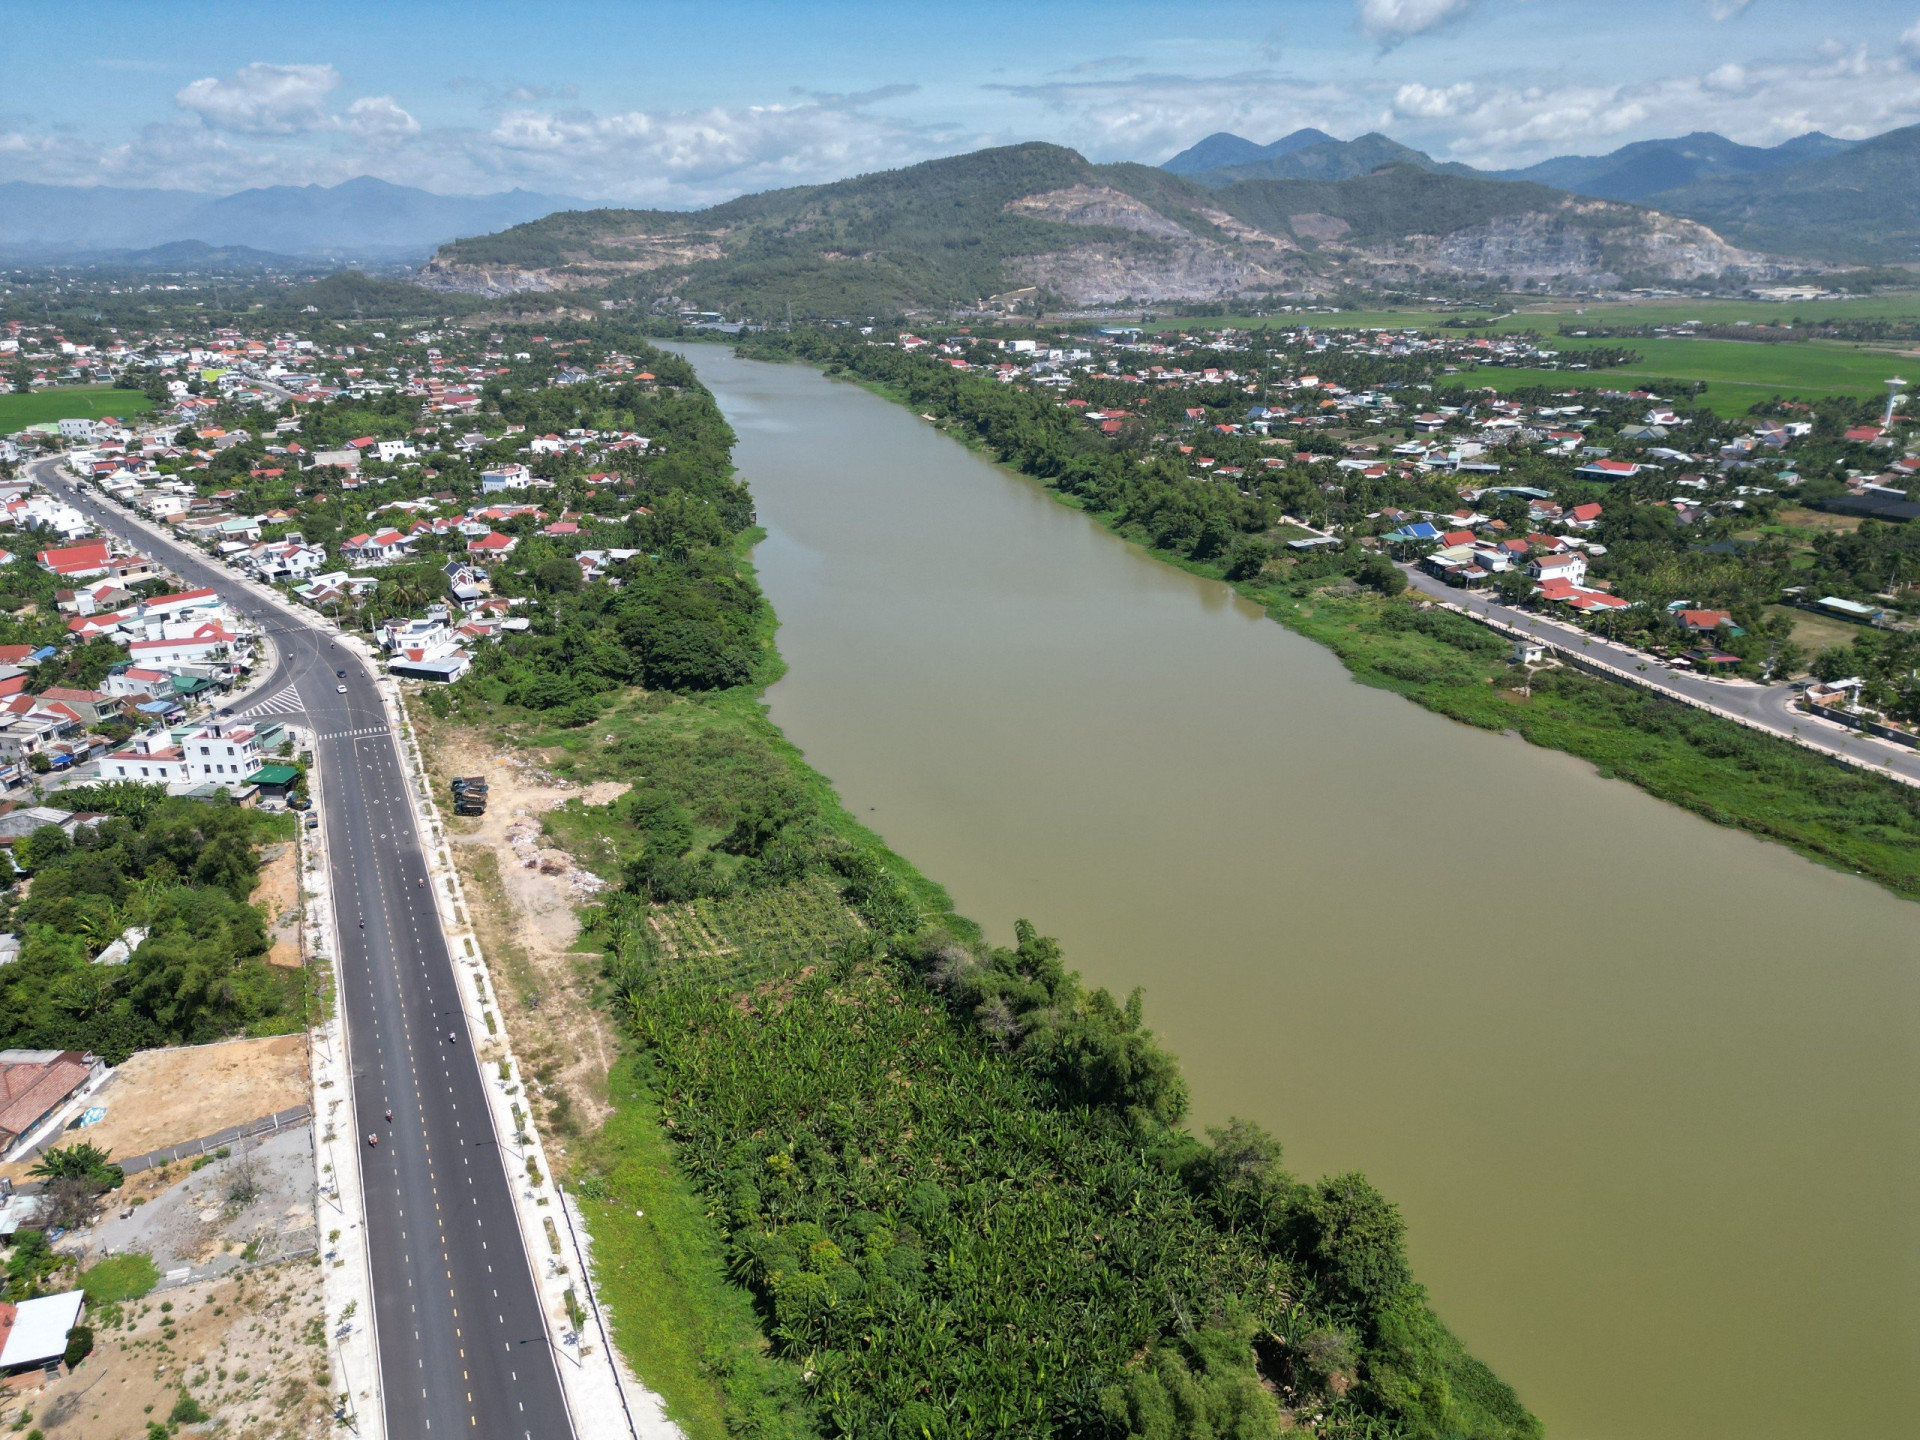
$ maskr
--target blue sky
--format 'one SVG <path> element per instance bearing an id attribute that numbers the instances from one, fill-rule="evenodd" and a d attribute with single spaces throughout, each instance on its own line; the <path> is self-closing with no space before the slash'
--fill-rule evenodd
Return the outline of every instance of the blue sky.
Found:
<path id="1" fill-rule="evenodd" d="M 451 193 L 524 187 L 591 198 L 683 208 L 773 186 L 825 180 L 994 144 L 1038 138 L 1076 147 L 1093 159 L 1158 161 L 1215 129 L 1265 141 L 1305 124 L 1345 137 L 1376 129 L 1442 157 L 1497 167 L 1705 128 L 1764 144 L 1815 128 L 1853 138 L 1920 121 L 1920 0 L 1610 0 L 1265 0 L 1056 0 L 860 3 L 528 3 L 325 0 L 311 5 L 0 0 L 10 60 L 0 92 L 0 180 L 155 185 L 216 192 L 269 183 L 332 183 L 362 173 Z"/>

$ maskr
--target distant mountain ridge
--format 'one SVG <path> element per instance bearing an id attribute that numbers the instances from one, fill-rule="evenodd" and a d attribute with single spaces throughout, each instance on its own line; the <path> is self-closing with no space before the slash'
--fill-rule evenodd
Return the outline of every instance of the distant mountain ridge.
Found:
<path id="1" fill-rule="evenodd" d="M 1712 132 L 1696 132 L 1679 138 L 1637 142 L 1600 156 L 1560 156 L 1520 169 L 1492 172 L 1497 178 L 1530 181 L 1604 198 L 1635 201 L 1704 180 L 1741 175 L 1758 175 L 1805 161 L 1844 153 L 1857 144 L 1812 131 L 1772 147 L 1745 146 Z"/>
<path id="2" fill-rule="evenodd" d="M 1375 132 L 1345 142 L 1331 137 L 1294 142 L 1323 132 L 1301 130 L 1266 148 L 1226 131 L 1211 135 L 1160 167 L 1221 192 L 1254 180 L 1353 180 L 1388 164 L 1501 183 L 1536 184 L 1579 195 L 1634 204 L 1708 224 L 1729 241 L 1752 249 L 1841 265 L 1920 261 L 1920 127 L 1909 127 L 1863 141 L 1848 141 L 1813 130 L 1771 147 L 1744 145 L 1712 132 L 1637 142 L 1594 156 L 1563 155 L 1519 169 L 1489 172 L 1441 161 Z"/>
<path id="3" fill-rule="evenodd" d="M 1350 141 L 1342 141 L 1315 131 L 1300 131 L 1268 148 L 1258 159 L 1189 173 L 1191 179 L 1213 187 L 1256 179 L 1346 180 L 1369 174 L 1387 165 L 1409 165 L 1434 172 L 1474 177 L 1482 174 L 1463 164 L 1436 161 L 1424 152 L 1395 141 L 1377 132 L 1370 132 Z M 1289 144 L 1299 136 L 1321 136 L 1300 144 Z"/>
<path id="4" fill-rule="evenodd" d="M 193 240 L 214 247 L 239 247 L 293 257 L 417 258 L 462 235 L 486 234 L 562 210 L 586 208 L 586 201 L 516 189 L 491 196 L 442 195 L 363 176 L 332 186 L 274 186 L 219 197 L 178 190 L 56 186 L 21 182 L 0 183 L 0 248 L 60 258 L 84 258 L 91 252 L 150 248 Z"/>
<path id="5" fill-rule="evenodd" d="M 1335 142 L 1334 137 L 1315 128 L 1302 128 L 1264 147 L 1227 132 L 1216 132 L 1164 162 L 1160 168 L 1176 174 L 1186 175 L 1226 167 L 1252 164 L 1286 155 L 1309 146 Z"/>
<path id="6" fill-rule="evenodd" d="M 1646 204 L 1694 217 L 1744 244 L 1782 252 L 1850 263 L 1911 263 L 1920 260 L 1920 126 L 1911 126 L 1774 168 L 1757 176 L 1727 175 L 1707 178 L 1646 196 Z"/>

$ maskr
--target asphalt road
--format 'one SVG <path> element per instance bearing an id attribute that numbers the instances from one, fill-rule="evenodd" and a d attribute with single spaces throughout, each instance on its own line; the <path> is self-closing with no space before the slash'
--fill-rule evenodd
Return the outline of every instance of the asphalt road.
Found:
<path id="1" fill-rule="evenodd" d="M 429 886 L 432 882 L 385 709 L 366 666 L 303 612 L 266 601 L 206 557 L 137 526 L 126 514 L 67 481 L 49 460 L 30 467 L 36 480 L 191 583 L 214 587 L 238 612 L 262 623 L 278 648 L 277 669 L 239 709 L 272 697 L 296 698 L 316 738 L 343 983 L 342 1006 L 351 1058 L 387 1432 L 395 1440 L 439 1434 L 519 1440 L 553 1440 L 574 1435 L 526 1249 L 514 1213 L 503 1149 L 490 1123 L 482 1076 L 461 1013 L 463 995 Z"/>
<path id="2" fill-rule="evenodd" d="M 1799 740 L 1829 752 L 1870 761 L 1881 771 L 1920 784 L 1920 754 L 1907 747 L 1861 735 L 1831 721 L 1820 720 L 1792 707 L 1796 693 L 1790 684 L 1767 686 L 1745 681 L 1711 679 L 1695 673 L 1672 670 L 1639 651 L 1540 614 L 1503 605 L 1489 595 L 1453 587 L 1413 567 L 1400 566 L 1413 589 L 1557 643 L 1579 648 L 1583 654 L 1635 675 L 1658 690 L 1697 701 L 1788 738 Z"/>

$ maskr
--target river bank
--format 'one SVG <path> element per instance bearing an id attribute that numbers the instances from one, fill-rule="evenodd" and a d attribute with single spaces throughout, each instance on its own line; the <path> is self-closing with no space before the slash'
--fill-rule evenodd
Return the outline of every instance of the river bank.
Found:
<path id="1" fill-rule="evenodd" d="M 1280 1166 L 1280 1146 L 1253 1124 L 1189 1134 L 1185 1079 L 1146 1026 L 1140 1000 L 1082 984 L 1055 944 L 1023 927 L 1017 947 L 989 947 L 943 892 L 864 825 L 771 721 L 760 696 L 782 667 L 742 530 L 688 566 L 753 624 L 748 683 L 560 689 L 589 639 L 558 645 L 543 632 L 489 654 L 462 685 L 419 697 L 424 742 L 441 768 L 498 768 L 468 758 L 511 754 L 525 776 L 501 787 L 502 802 L 540 790 L 539 831 L 582 891 L 621 882 L 583 912 L 577 948 L 605 977 L 590 993 L 580 967 L 550 953 L 505 967 L 530 1057 L 529 1099 L 555 1131 L 594 1243 L 596 1289 L 622 1351 L 692 1435 L 1134 1434 L 1271 1436 L 1290 1423 L 1335 1438 L 1379 1433 L 1528 1440 L 1539 1427 L 1507 1387 L 1447 1330 L 1412 1277 L 1398 1211 L 1358 1172 L 1301 1181 Z M 577 592 L 602 633 L 655 621 L 633 578 L 619 590 Z M 604 1007 L 633 1048 L 599 1086 L 568 1053 L 599 1042 L 586 1007 Z M 517 888 L 497 874 L 516 825 L 454 820 L 456 849 L 494 833 L 488 906 L 512 906 Z M 709 676 L 681 632 L 650 631 L 636 662 Z"/>
<path id="2" fill-rule="evenodd" d="M 990 954 L 943 893 L 854 818 L 767 718 L 757 686 L 695 699 L 634 693 L 609 704 L 590 727 L 552 727 L 511 707 L 470 707 L 452 724 L 418 711 L 435 757 L 510 752 L 573 792 L 539 817 L 546 843 L 608 870 L 632 847 L 636 798 L 688 807 L 706 831 L 739 799 L 743 781 L 789 787 L 791 810 L 830 842 L 831 868 L 658 905 L 621 891 L 588 911 L 578 948 L 611 978 L 594 992 L 548 983 L 509 1003 L 538 1048 L 545 1033 L 578 1034 L 586 1009 L 605 1010 L 639 1044 L 593 1089 L 604 1123 L 586 1133 L 559 1074 L 536 1069 L 537 1102 L 556 1129 L 596 1253 L 596 1287 L 624 1356 L 690 1435 L 1046 1433 L 1120 1424 L 1169 1388 L 1194 1392 L 1197 1418 L 1247 1438 L 1271 1435 L 1283 1416 L 1326 1436 L 1368 1435 L 1369 1417 L 1391 1417 L 1407 1436 L 1533 1437 L 1538 1428 L 1503 1383 L 1465 1353 L 1410 1282 L 1395 1211 L 1357 1174 L 1305 1185 L 1278 1168 L 1279 1147 L 1245 1126 L 1205 1147 L 1184 1134 L 1185 1084 L 1129 1004 L 1083 989 L 1040 939 Z M 1015 999 L 1010 1032 L 979 1019 L 987 992 Z M 1019 1042 L 1045 1015 L 1073 1054 Z M 936 1364 L 923 1351 L 935 1309 L 949 1337 Z M 1189 1345 L 1179 1315 L 1201 1328 Z"/>
<path id="3" fill-rule="evenodd" d="M 1887 1233 L 1912 1234 L 1898 1201 L 1912 1175 L 1915 985 L 1903 959 L 1920 939 L 1913 909 L 1884 891 L 1598 777 L 1592 763 L 1394 702 L 1229 587 L 1162 564 L 894 405 L 804 367 L 757 365 L 710 345 L 691 353 L 739 432 L 736 454 L 769 534 L 755 555 L 791 669 L 768 694 L 774 718 L 863 820 L 944 880 L 962 911 L 993 922 L 1026 913 L 1116 993 L 1144 983 L 1157 1029 L 1185 1060 L 1200 1126 L 1250 1114 L 1287 1138 L 1292 1165 L 1310 1174 L 1361 1165 L 1407 1210 L 1412 1258 L 1445 1314 L 1562 1436 L 1617 1434 L 1622 1382 L 1634 1390 L 1636 1432 L 1671 1437 L 1794 1435 L 1830 1416 L 1835 1386 L 1814 1399 L 1794 1382 L 1813 1343 L 1860 1433 L 1898 1433 L 1902 1400 L 1883 1385 L 1916 1328 L 1913 1305 L 1882 1264 Z M 1389 631 L 1369 638 L 1390 659 L 1408 638 Z"/>
<path id="4" fill-rule="evenodd" d="M 1920 794 L 1887 778 L 1841 764 L 1721 718 L 1569 672 L 1552 672 L 1538 680 L 1509 663 L 1510 647 L 1481 626 L 1451 624 L 1437 616 L 1410 624 L 1399 615 L 1404 605 L 1352 582 L 1364 559 L 1358 552 L 1270 564 L 1255 575 L 1234 575 L 1228 555 L 1207 562 L 1161 548 L 1119 512 L 1094 510 L 1049 474 L 1023 471 L 1049 494 L 1165 564 L 1229 585 L 1283 625 L 1329 648 L 1361 683 L 1390 690 L 1460 723 L 1511 734 L 1588 760 L 1607 778 L 1618 778 L 1705 818 L 1781 843 L 1826 866 L 1869 877 L 1899 895 L 1920 899 Z M 980 416 L 953 402 L 956 390 L 908 392 L 895 380 L 861 374 L 861 348 L 848 347 L 832 362 L 873 394 L 929 418 L 946 434 L 998 464 L 1004 460 Z M 794 358 L 764 338 L 742 352 L 775 361 Z M 884 366 L 893 368 L 894 352 L 874 349 Z"/>

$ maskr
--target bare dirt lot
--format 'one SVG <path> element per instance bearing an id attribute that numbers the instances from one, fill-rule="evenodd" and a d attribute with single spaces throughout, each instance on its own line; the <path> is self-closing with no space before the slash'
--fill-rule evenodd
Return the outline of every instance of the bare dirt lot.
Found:
<path id="1" fill-rule="evenodd" d="M 315 1210 L 316 1175 L 311 1130 L 303 1123 L 264 1139 L 235 1142 L 225 1153 L 178 1162 L 135 1177 L 137 1181 L 157 1177 L 143 1202 L 132 1184 L 112 1193 L 105 1213 L 92 1225 L 63 1235 L 54 1248 L 78 1257 L 82 1266 L 109 1255 L 138 1252 L 150 1256 L 168 1283 L 188 1279 L 199 1281 L 255 1263 L 316 1249 Z"/>
<path id="2" fill-rule="evenodd" d="M 316 1260 L 303 1260 L 257 1269 L 245 1275 L 153 1293 L 143 1299 L 94 1309 L 84 1317 L 96 1330 L 95 1350 L 76 1370 L 63 1373 L 41 1390 L 0 1397 L 0 1426 L 23 1430 L 30 1425 L 51 1440 L 138 1440 L 151 1422 L 166 1422 L 184 1392 L 199 1402 L 222 1436 L 236 1440 L 303 1440 L 332 1433 L 330 1402 L 334 1377 L 329 1372 Z"/>
<path id="3" fill-rule="evenodd" d="M 543 1135 L 556 1160 L 564 1159 L 570 1140 L 597 1128 L 607 1115 L 607 1073 L 621 1051 L 606 1013 L 592 1002 L 599 957 L 571 949 L 580 931 L 574 909 L 594 894 L 592 879 L 565 854 L 542 844 L 539 816 L 567 800 L 577 798 L 594 805 L 610 803 L 628 788 L 622 784 L 576 785 L 540 771 L 537 755 L 501 750 L 451 726 L 424 724 L 419 730 L 437 791 L 443 795 L 452 775 L 485 774 L 489 782 L 488 814 L 475 818 L 455 817 L 442 807 L 475 929 L 491 967 L 502 1012 L 529 1079 L 529 1092 L 540 1099 Z"/>
<path id="4" fill-rule="evenodd" d="M 264 847 L 258 881 L 250 898 L 253 903 L 265 907 L 272 946 L 267 958 L 272 965 L 296 967 L 302 964 L 299 937 L 302 910 L 299 892 L 297 847 L 291 841 Z"/>
<path id="5" fill-rule="evenodd" d="M 91 1099 L 91 1104 L 106 1108 L 105 1117 L 90 1127 L 66 1132 L 61 1143 L 84 1139 L 115 1156 L 129 1157 L 206 1135 L 305 1103 L 308 1097 L 308 1063 L 304 1036 L 293 1035 L 141 1052 L 129 1058 Z M 0 1168 L 0 1177 L 23 1178 L 31 1161 Z"/>

